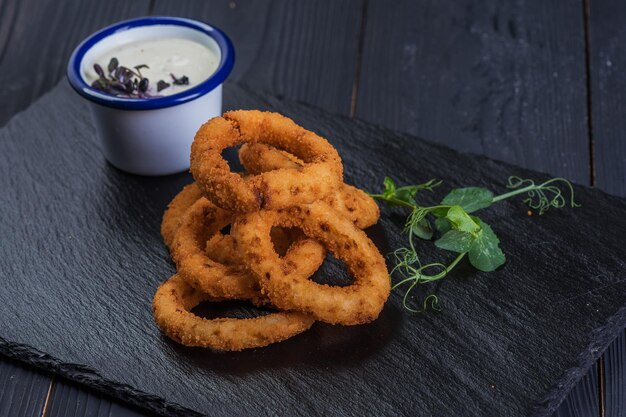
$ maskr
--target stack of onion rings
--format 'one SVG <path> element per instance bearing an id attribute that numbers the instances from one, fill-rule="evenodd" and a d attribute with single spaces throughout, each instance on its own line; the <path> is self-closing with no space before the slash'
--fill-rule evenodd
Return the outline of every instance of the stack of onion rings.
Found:
<path id="1" fill-rule="evenodd" d="M 289 119 L 276 113 L 240 110 L 226 113 L 205 123 L 196 134 L 191 153 L 191 170 L 196 182 L 187 186 L 172 200 L 163 216 L 161 232 L 178 272 L 158 288 L 153 301 L 153 313 L 156 323 L 168 337 L 181 344 L 233 351 L 263 346 L 292 337 L 308 329 L 316 320 L 334 324 L 351 325 L 366 323 L 377 318 L 389 295 L 390 283 L 384 259 L 362 229 L 375 224 L 379 217 L 378 206 L 367 194 L 357 188 L 343 183 L 343 167 L 338 153 L 327 140 L 297 125 Z M 223 318 L 208 320 L 193 313 L 192 309 L 201 302 L 215 302 L 233 299 L 244 300 L 279 311 L 249 319 Z M 354 280 L 352 285 L 341 287 L 318 284 L 309 279 L 324 261 L 327 249 L 346 264 Z M 221 155 L 224 148 L 240 145 L 239 157 L 246 171 L 244 175 L 232 172 Z M 230 225 L 230 233 L 224 231 Z"/>

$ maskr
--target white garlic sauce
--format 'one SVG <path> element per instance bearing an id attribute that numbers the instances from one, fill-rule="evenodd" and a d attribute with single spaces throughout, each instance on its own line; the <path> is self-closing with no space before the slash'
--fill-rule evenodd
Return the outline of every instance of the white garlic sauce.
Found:
<path id="1" fill-rule="evenodd" d="M 219 58 L 216 53 L 205 46 L 193 41 L 182 38 L 161 38 L 137 41 L 120 45 L 108 51 L 96 59 L 84 72 L 86 82 L 90 84 L 99 78 L 92 66 L 97 62 L 108 76 L 107 66 L 111 58 L 116 57 L 120 65 L 134 70 L 134 66 L 145 65 L 149 67 L 140 69 L 142 76 L 149 79 L 149 86 L 147 92 L 151 95 L 157 95 L 164 96 L 179 93 L 199 84 L 204 81 L 215 72 L 219 63 Z M 174 85 L 170 73 L 179 78 L 187 76 L 189 80 L 189 85 Z M 157 84 L 160 79 L 171 85 L 157 93 Z"/>

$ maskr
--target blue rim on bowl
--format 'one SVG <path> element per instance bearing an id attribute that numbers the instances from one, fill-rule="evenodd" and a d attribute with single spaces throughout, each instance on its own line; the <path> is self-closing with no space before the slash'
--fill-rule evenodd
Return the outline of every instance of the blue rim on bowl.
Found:
<path id="1" fill-rule="evenodd" d="M 70 85 L 81 95 L 89 100 L 105 106 L 128 110 L 147 110 L 165 108 L 191 101 L 209 92 L 222 83 L 230 73 L 234 65 L 235 55 L 232 43 L 225 33 L 213 26 L 189 19 L 173 17 L 143 17 L 120 22 L 107 27 L 91 35 L 75 48 L 68 63 L 67 74 Z M 84 56 L 90 48 L 103 39 L 117 32 L 138 27 L 152 26 L 154 25 L 171 25 L 187 27 L 197 30 L 211 37 L 219 46 L 221 53 L 220 61 L 216 70 L 209 78 L 197 85 L 184 91 L 167 96 L 155 98 L 122 98 L 106 94 L 93 88 L 85 82 L 81 74 L 81 64 Z"/>

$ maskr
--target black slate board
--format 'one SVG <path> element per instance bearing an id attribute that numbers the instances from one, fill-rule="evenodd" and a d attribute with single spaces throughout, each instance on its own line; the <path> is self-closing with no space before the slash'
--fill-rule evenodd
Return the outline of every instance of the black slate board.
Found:
<path id="1" fill-rule="evenodd" d="M 483 213 L 500 237 L 509 262 L 497 273 L 479 274 L 464 266 L 436 286 L 444 311 L 413 317 L 400 310 L 400 293 L 394 293 L 378 321 L 366 326 L 347 328 L 316 324 L 312 330 L 282 344 L 241 353 L 218 353 L 180 347 L 162 337 L 151 321 L 150 302 L 156 286 L 174 271 L 158 232 L 164 206 L 190 178 L 184 174 L 160 179 L 126 175 L 106 164 L 97 149 L 91 119 L 83 102 L 63 83 L 0 131 L 0 237 L 0 352 L 52 371 L 163 415 L 190 414 L 230 415 L 249 414 L 270 415 L 327 414 L 352 415 L 549 415 L 626 323 L 626 283 L 624 238 L 626 201 L 592 189 L 576 187 L 581 209 L 552 212 L 540 218 L 526 216 L 526 208 L 518 201 L 506 201 Z M 259 95 L 233 84 L 225 89 L 226 107 L 275 109 L 329 138 L 338 148 L 344 160 L 347 181 L 374 191 L 388 173 L 404 184 L 439 177 L 449 186 L 482 184 L 501 192 L 507 175 L 514 174 L 540 179 L 546 176 L 477 156 L 465 155 L 357 121 L 331 115 L 304 105 Z M 403 216 L 385 208 L 380 225 L 369 232 L 383 252 L 399 246 Z M 433 259 L 432 247 L 424 246 L 424 259 Z M 425 200 L 435 201 L 445 193 L 444 189 Z"/>

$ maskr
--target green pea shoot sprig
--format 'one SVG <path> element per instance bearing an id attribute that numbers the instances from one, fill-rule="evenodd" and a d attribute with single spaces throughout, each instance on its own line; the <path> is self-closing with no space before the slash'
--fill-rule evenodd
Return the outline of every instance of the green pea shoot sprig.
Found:
<path id="1" fill-rule="evenodd" d="M 436 295 L 430 294 L 423 299 L 421 308 L 417 309 L 410 306 L 408 302 L 410 293 L 418 285 L 439 280 L 447 276 L 466 256 L 474 268 L 484 272 L 494 271 L 504 263 L 506 258 L 499 246 L 500 241 L 490 226 L 480 218 L 470 214 L 506 199 L 525 194 L 524 203 L 531 209 L 535 210 L 541 215 L 551 208 L 561 208 L 567 206 L 580 207 L 574 200 L 574 191 L 570 182 L 562 178 L 554 178 L 537 185 L 533 180 L 510 176 L 506 187 L 512 191 L 497 196 L 486 188 L 472 187 L 454 189 L 436 206 L 420 206 L 415 198 L 420 191 L 431 191 L 443 182 L 432 180 L 422 184 L 398 187 L 390 177 L 384 178 L 384 190 L 379 194 L 369 194 L 375 199 L 384 201 L 390 206 L 404 207 L 411 210 L 405 224 L 404 231 L 408 236 L 408 245 L 395 250 L 392 255 L 395 263 L 390 275 L 398 275 L 400 279 L 391 289 L 409 285 L 403 297 L 403 304 L 406 309 L 415 313 L 423 312 L 429 308 L 437 310 L 439 301 Z M 448 264 L 437 262 L 422 264 L 415 243 L 415 239 L 431 240 L 436 237 L 434 243 L 437 248 L 455 253 L 456 257 Z M 559 185 L 564 186 L 569 192 L 569 199 L 564 195 Z"/>

